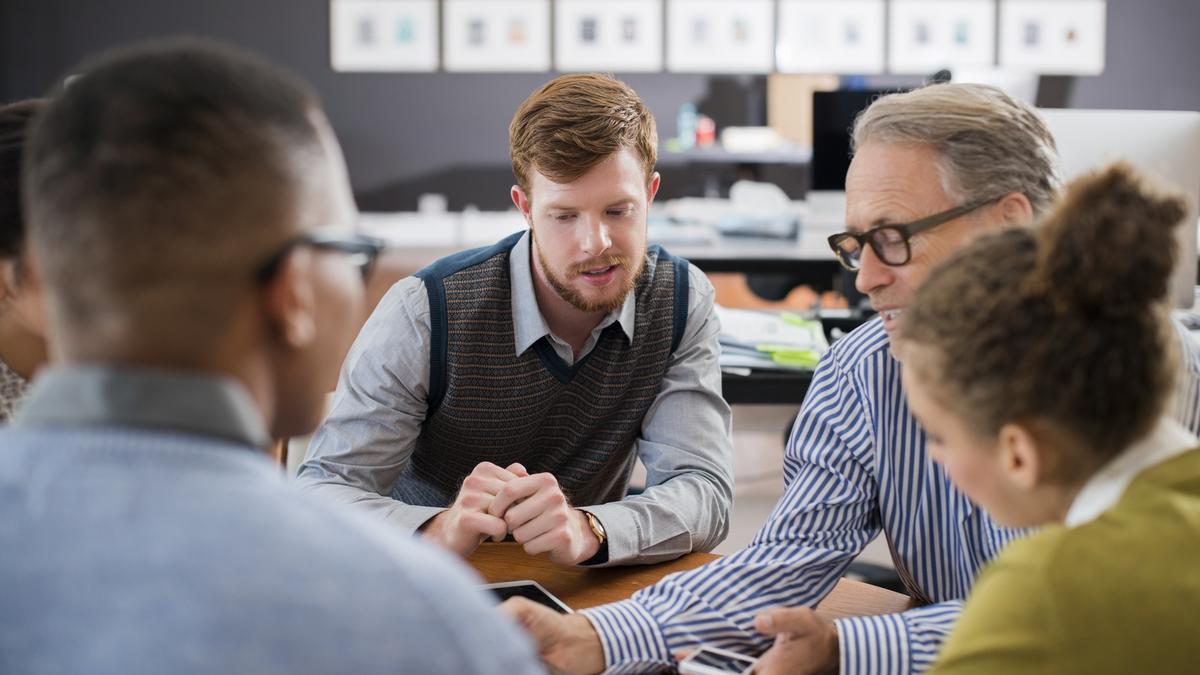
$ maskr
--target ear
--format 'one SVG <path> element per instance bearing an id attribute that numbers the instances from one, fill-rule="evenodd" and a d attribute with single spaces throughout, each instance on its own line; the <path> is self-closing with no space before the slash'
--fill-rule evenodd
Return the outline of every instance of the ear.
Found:
<path id="1" fill-rule="evenodd" d="M 12 258 L 0 258 L 0 302 L 10 300 L 16 295 L 17 289 L 17 282 L 16 259 Z"/>
<path id="2" fill-rule="evenodd" d="M 652 203 L 659 189 L 661 181 L 661 176 L 659 172 L 655 172 L 651 175 L 648 187 L 648 204 Z"/>
<path id="3" fill-rule="evenodd" d="M 1000 210 L 1001 221 L 1006 228 L 1030 226 L 1033 222 L 1034 218 L 1032 204 L 1024 193 L 1017 192 L 1011 192 L 999 200 L 995 207 Z"/>
<path id="4" fill-rule="evenodd" d="M 531 210 L 531 202 L 527 195 L 519 185 L 513 185 L 510 192 L 511 198 L 514 204 L 524 217 L 528 225 L 532 227 Z"/>
<path id="5" fill-rule="evenodd" d="M 4 290 L 0 290 L 0 301 L 7 297 L 16 301 L 22 322 L 26 329 L 40 336 L 46 336 L 46 307 L 43 295 L 40 270 L 32 257 L 26 253 L 21 259 L 9 262 L 4 271 Z"/>
<path id="6" fill-rule="evenodd" d="M 312 254 L 306 248 L 292 249 L 281 264 L 277 273 L 263 288 L 264 312 L 273 334 L 286 349 L 299 350 L 311 345 L 316 336 L 315 295 L 312 283 Z"/>
<path id="7" fill-rule="evenodd" d="M 1046 449 L 1028 427 L 1018 423 L 1009 423 L 1002 427 L 999 434 L 999 444 L 1001 469 L 1006 479 L 1023 491 L 1030 491 L 1041 484 L 1044 467 L 1042 456 Z"/>

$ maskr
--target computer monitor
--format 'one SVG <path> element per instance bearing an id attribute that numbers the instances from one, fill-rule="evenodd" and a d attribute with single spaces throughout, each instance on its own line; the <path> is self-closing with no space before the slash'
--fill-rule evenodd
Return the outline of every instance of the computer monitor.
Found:
<path id="1" fill-rule="evenodd" d="M 866 89 L 862 90 L 841 90 L 813 93 L 812 121 L 812 153 L 810 165 L 811 179 L 811 189 L 819 191 L 844 191 L 846 174 L 851 160 L 850 140 L 852 128 L 857 115 L 879 97 L 899 90 Z"/>
<path id="2" fill-rule="evenodd" d="M 1061 163 L 1064 182 L 1118 159 L 1124 159 L 1160 183 L 1184 193 L 1189 202 L 1189 210 L 1184 223 L 1177 231 L 1178 259 L 1171 285 L 1171 293 L 1175 306 L 1185 308 L 1192 307 L 1197 281 L 1197 221 L 1200 202 L 1200 112 L 1056 109 L 1041 109 L 1041 113 L 1055 139 Z"/>

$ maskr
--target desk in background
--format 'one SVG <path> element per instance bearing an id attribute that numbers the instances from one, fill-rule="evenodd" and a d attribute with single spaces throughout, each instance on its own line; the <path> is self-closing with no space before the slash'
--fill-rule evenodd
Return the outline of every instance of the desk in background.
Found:
<path id="1" fill-rule="evenodd" d="M 671 573 L 693 569 L 720 557 L 714 554 L 693 553 L 673 561 L 652 565 L 594 569 L 557 565 L 546 558 L 526 555 L 518 543 L 488 543 L 481 545 L 466 561 L 489 583 L 530 579 L 539 583 L 574 609 L 581 609 L 626 599 L 637 591 L 654 583 Z M 848 579 L 842 579 L 828 596 L 816 608 L 828 618 L 899 613 L 916 606 L 912 599 L 905 595 Z"/>

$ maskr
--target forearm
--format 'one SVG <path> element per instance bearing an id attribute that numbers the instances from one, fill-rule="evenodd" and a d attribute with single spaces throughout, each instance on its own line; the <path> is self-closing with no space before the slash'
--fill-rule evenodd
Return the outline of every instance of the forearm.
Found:
<path id="1" fill-rule="evenodd" d="M 840 619 L 835 621 L 838 631 L 840 658 L 840 672 L 846 675 L 858 673 L 885 674 L 921 673 L 927 671 L 933 664 L 943 643 L 953 628 L 962 610 L 962 601 L 951 601 L 921 607 L 898 614 Z"/>
<path id="2" fill-rule="evenodd" d="M 728 531 L 731 496 L 729 486 L 709 476 L 698 474 L 682 474 L 662 484 L 649 486 L 643 493 L 614 502 L 584 507 L 603 523 L 607 536 L 608 560 L 604 565 L 647 564 L 674 559 L 691 552 L 711 550 L 724 539 Z"/>
<path id="3" fill-rule="evenodd" d="M 748 654 L 757 654 L 770 646 L 770 639 L 753 628 L 754 618 L 763 610 L 778 606 L 814 606 L 835 586 L 846 566 L 871 533 L 847 534 L 816 545 L 792 541 L 756 541 L 750 547 L 697 569 L 671 575 L 657 584 L 638 592 L 630 600 L 582 611 L 592 622 L 603 643 L 608 665 L 629 668 L 629 672 L 671 665 L 675 651 L 691 649 L 702 643 L 715 643 Z"/>
<path id="4" fill-rule="evenodd" d="M 318 479 L 310 468 L 296 479 L 303 489 L 310 490 L 320 495 L 322 499 L 332 503 L 345 505 L 385 521 L 392 525 L 400 532 L 413 535 L 426 522 L 445 509 L 445 508 L 410 505 L 356 486 L 350 485 L 334 480 Z"/>

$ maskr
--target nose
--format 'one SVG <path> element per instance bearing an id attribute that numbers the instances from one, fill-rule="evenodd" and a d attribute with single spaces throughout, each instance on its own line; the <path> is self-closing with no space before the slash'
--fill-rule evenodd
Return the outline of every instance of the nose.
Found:
<path id="1" fill-rule="evenodd" d="M 593 257 L 601 255 L 611 247 L 612 243 L 608 225 L 603 218 L 590 218 L 581 226 L 584 228 L 582 246 L 584 252 L 588 255 Z"/>
<path id="2" fill-rule="evenodd" d="M 872 292 L 889 285 L 894 279 L 893 269 L 879 260 L 871 246 L 866 246 L 862 251 L 860 259 L 860 266 L 855 279 L 855 287 L 861 293 L 868 295 Z"/>

